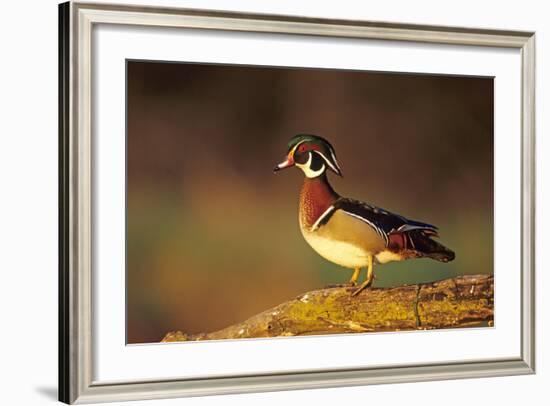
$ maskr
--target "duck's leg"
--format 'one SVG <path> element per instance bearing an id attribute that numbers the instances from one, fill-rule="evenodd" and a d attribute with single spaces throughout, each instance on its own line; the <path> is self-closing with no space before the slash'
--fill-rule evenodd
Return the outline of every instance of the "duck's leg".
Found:
<path id="1" fill-rule="evenodd" d="M 354 268 L 354 272 L 351 278 L 348 283 L 342 284 L 338 284 L 328 285 L 324 287 L 326 288 L 345 288 L 352 287 L 356 286 L 357 282 L 358 277 L 359 279 L 361 268 Z"/>
<path id="2" fill-rule="evenodd" d="M 373 267 L 373 259 L 372 255 L 369 255 L 368 260 L 367 271 L 367 275 L 366 279 L 361 285 L 361 286 L 352 293 L 352 296 L 355 296 L 368 287 L 372 284 L 374 278 Z"/>
<path id="3" fill-rule="evenodd" d="M 360 274 L 361 269 L 360 268 L 356 268 L 355 267 L 354 272 L 349 282 L 352 286 L 355 286 L 357 282 L 357 280 Z"/>

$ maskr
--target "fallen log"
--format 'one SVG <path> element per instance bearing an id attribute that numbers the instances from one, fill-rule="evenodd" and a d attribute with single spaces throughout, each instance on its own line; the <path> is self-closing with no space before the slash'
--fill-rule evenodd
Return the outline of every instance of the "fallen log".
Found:
<path id="1" fill-rule="evenodd" d="M 166 334 L 161 342 L 291 336 L 412 330 L 492 325 L 493 319 L 494 277 L 487 275 L 473 275 L 458 277 L 435 282 L 389 288 L 375 288 L 367 289 L 356 296 L 350 296 L 355 288 L 349 287 L 331 287 L 319 290 L 310 291 L 241 322 L 220 330 L 208 333 L 190 334 L 179 331 L 173 331 Z"/>

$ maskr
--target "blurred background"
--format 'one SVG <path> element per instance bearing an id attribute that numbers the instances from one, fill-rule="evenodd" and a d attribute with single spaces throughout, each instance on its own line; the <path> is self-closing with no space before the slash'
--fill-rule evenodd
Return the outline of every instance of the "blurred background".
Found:
<path id="1" fill-rule="evenodd" d="M 493 273 L 493 78 L 379 73 L 337 70 L 299 69 L 128 61 L 127 70 L 128 131 L 127 330 L 129 343 L 157 342 L 171 329 L 189 333 L 210 332 L 240 321 L 302 293 L 331 284 L 347 282 L 352 272 L 323 260 L 304 242 L 298 227 L 298 196 L 304 174 L 297 167 L 273 175 L 272 168 L 285 157 L 288 138 L 298 133 L 312 133 L 323 136 L 333 143 L 345 177 L 328 176 L 337 192 L 440 227 L 441 242 L 456 251 L 456 261 L 446 264 L 424 259 L 376 266 L 374 286 L 391 286 L 437 280 L 460 274 Z"/>

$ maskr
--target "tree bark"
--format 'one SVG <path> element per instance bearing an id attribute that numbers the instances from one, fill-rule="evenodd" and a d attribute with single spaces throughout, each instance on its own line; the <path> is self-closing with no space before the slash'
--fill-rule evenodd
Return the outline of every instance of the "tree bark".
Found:
<path id="1" fill-rule="evenodd" d="M 332 287 L 308 292 L 254 316 L 244 321 L 215 332 L 196 334 L 186 334 L 180 331 L 168 332 L 162 342 L 269 337 L 315 335 L 345 333 L 414 330 L 474 326 L 493 325 L 493 312 L 494 280 L 492 275 L 472 275 L 443 280 L 437 282 L 388 288 L 370 288 L 353 297 L 351 295 L 355 288 L 349 287 Z"/>

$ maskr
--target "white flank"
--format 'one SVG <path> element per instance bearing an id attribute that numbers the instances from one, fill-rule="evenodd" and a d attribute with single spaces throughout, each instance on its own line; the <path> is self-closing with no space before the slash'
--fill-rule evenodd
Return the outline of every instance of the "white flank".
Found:
<path id="1" fill-rule="evenodd" d="M 372 227 L 377 233 L 381 237 L 385 240 L 386 245 L 389 243 L 388 238 L 386 234 L 378 227 L 373 223 L 367 219 L 359 215 L 343 210 L 341 210 L 345 213 L 366 223 Z"/>

